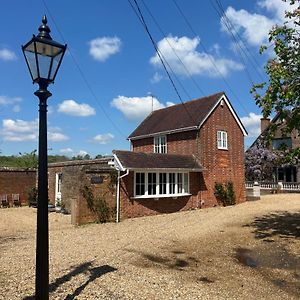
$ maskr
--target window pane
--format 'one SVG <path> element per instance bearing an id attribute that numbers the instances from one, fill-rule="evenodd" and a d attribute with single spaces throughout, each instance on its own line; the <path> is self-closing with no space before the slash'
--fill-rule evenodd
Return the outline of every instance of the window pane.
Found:
<path id="1" fill-rule="evenodd" d="M 159 173 L 159 194 L 166 194 L 166 173 Z"/>
<path id="2" fill-rule="evenodd" d="M 166 136 L 156 136 L 158 137 L 154 137 L 154 152 L 157 153 L 165 153 L 167 152 L 166 145 Z"/>
<path id="3" fill-rule="evenodd" d="M 189 192 L 189 188 L 188 175 L 189 174 L 185 173 L 183 174 L 184 178 L 184 193 L 188 193 Z"/>
<path id="4" fill-rule="evenodd" d="M 290 138 L 280 138 L 278 139 L 273 139 L 272 142 L 272 146 L 274 150 L 284 150 L 292 148 L 292 139 Z"/>
<path id="5" fill-rule="evenodd" d="M 146 194 L 145 193 L 145 173 L 136 173 L 136 190 L 135 188 L 136 194 L 137 196 L 142 195 Z"/>
<path id="6" fill-rule="evenodd" d="M 182 192 L 183 188 L 183 180 L 182 173 L 178 173 L 178 184 L 177 182 L 178 189 L 178 193 L 182 193 L 183 191 Z"/>
<path id="7" fill-rule="evenodd" d="M 156 193 L 156 173 L 148 173 L 148 195 L 155 195 Z"/>
<path id="8" fill-rule="evenodd" d="M 175 194 L 175 175 L 177 174 L 173 173 L 169 173 L 169 193 L 171 194 Z"/>
<path id="9" fill-rule="evenodd" d="M 228 147 L 227 136 L 227 132 L 225 131 L 217 131 L 217 145 L 218 149 L 227 149 Z"/>

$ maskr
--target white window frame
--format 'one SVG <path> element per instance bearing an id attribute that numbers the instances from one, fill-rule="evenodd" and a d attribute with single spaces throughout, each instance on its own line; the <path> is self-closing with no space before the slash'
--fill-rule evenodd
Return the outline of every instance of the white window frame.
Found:
<path id="1" fill-rule="evenodd" d="M 217 148 L 220 149 L 224 150 L 228 150 L 228 135 L 226 131 L 220 131 L 222 130 L 218 131 L 217 132 Z"/>
<path id="2" fill-rule="evenodd" d="M 158 136 L 154 136 L 153 141 L 154 153 L 167 153 L 167 136 L 165 135 L 160 135 Z"/>
<path id="3" fill-rule="evenodd" d="M 153 171 L 145 172 L 141 171 L 138 171 L 134 172 L 134 198 L 156 198 L 173 197 L 177 197 L 191 195 L 189 191 L 190 180 L 189 179 L 189 174 L 188 172 L 172 171 L 167 172 L 163 171 Z M 136 174 L 139 173 L 144 173 L 145 175 L 145 191 L 144 195 L 136 195 Z M 150 173 L 155 173 L 156 175 L 156 185 L 155 194 L 149 194 L 148 191 L 148 174 Z M 166 193 L 160 194 L 160 175 L 161 173 L 166 174 L 161 176 L 162 177 L 166 176 L 166 183 L 165 181 L 166 189 Z M 170 193 L 170 175 L 168 174 L 175 174 L 175 182 L 174 193 Z M 182 185 L 181 192 L 179 192 L 178 183 L 178 174 L 181 174 L 182 181 Z"/>

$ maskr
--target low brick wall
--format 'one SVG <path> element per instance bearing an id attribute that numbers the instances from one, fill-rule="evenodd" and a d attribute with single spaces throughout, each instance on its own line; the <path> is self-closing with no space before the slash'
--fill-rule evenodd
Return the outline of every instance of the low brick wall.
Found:
<path id="1" fill-rule="evenodd" d="M 55 191 L 56 173 L 62 173 L 61 194 L 61 201 L 67 212 L 71 213 L 71 221 L 75 226 L 97 221 L 97 215 L 90 209 L 86 199 L 83 196 L 82 190 L 85 186 L 91 189 L 94 196 L 104 198 L 109 207 L 111 212 L 111 219 L 115 219 L 116 193 L 116 185 L 114 179 L 115 171 L 107 165 L 109 158 L 102 159 L 83 161 L 72 161 L 60 163 L 49 164 L 48 170 L 49 172 L 49 198 L 51 203 L 55 204 Z"/>
<path id="2" fill-rule="evenodd" d="M 0 194 L 6 194 L 10 203 L 12 203 L 12 194 L 19 194 L 22 205 L 28 204 L 28 193 L 30 189 L 36 186 L 36 170 L 23 169 L 17 168 L 0 168 Z"/>

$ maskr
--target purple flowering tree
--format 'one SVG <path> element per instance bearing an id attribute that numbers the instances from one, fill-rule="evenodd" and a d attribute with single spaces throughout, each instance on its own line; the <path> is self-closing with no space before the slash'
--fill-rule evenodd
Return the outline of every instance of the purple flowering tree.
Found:
<path id="1" fill-rule="evenodd" d="M 273 181 L 273 172 L 275 167 L 280 165 L 280 159 L 279 155 L 275 152 L 269 150 L 262 142 L 258 140 L 251 148 L 246 151 L 245 156 L 245 172 L 246 180 L 251 181 Z"/>

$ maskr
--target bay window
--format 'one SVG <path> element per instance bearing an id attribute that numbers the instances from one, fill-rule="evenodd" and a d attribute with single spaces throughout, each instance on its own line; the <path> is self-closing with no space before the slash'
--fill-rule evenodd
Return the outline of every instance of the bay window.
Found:
<path id="1" fill-rule="evenodd" d="M 135 197 L 143 196 L 145 197 L 149 196 L 158 197 L 176 196 L 185 195 L 189 193 L 189 174 L 180 172 L 135 172 Z"/>

